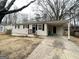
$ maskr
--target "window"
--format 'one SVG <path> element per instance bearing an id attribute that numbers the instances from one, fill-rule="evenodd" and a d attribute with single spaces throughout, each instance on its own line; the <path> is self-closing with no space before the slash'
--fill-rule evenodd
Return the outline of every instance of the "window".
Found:
<path id="1" fill-rule="evenodd" d="M 18 28 L 19 30 L 20 26 L 21 25 L 15 25 L 15 29 Z"/>
<path id="2" fill-rule="evenodd" d="M 28 28 L 28 25 L 23 25 L 23 28 Z"/>
<path id="3" fill-rule="evenodd" d="M 44 24 L 39 24 L 38 27 L 39 30 L 43 30 L 44 32 Z"/>
<path id="4" fill-rule="evenodd" d="M 38 27 L 39 30 L 42 30 L 43 28 L 42 24 L 39 24 Z"/>
<path id="5" fill-rule="evenodd" d="M 28 28 L 28 24 L 24 27 Z"/>

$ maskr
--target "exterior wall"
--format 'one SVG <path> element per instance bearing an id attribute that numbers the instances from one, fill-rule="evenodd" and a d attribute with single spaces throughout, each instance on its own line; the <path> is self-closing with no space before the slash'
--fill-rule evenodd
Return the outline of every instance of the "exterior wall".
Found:
<path id="1" fill-rule="evenodd" d="M 28 29 L 27 28 L 23 28 L 23 25 L 20 25 L 20 28 L 15 28 L 15 26 L 13 26 L 12 31 L 12 35 L 17 36 L 27 36 L 28 32 Z"/>
<path id="2" fill-rule="evenodd" d="M 6 24 L 5 29 L 8 30 L 12 29 L 13 26 L 11 25 L 7 25 Z"/>
<path id="3" fill-rule="evenodd" d="M 32 24 L 29 24 L 29 29 L 32 29 Z"/>
<path id="4" fill-rule="evenodd" d="M 29 27 L 29 29 L 27 28 L 23 28 L 23 25 L 18 25 L 21 27 L 19 28 L 15 28 L 15 26 L 13 26 L 12 31 L 12 35 L 19 36 L 27 36 L 32 35 L 33 36 L 32 32 L 30 35 L 28 32 L 28 30 L 31 29 L 32 31 L 32 24 L 30 24 Z M 38 28 L 38 23 L 37 25 L 37 29 L 36 34 L 40 36 L 47 36 L 48 35 L 48 31 L 47 24 L 44 24 L 44 30 L 41 29 L 40 31 Z M 63 26 L 58 27 L 57 25 L 56 27 L 56 34 L 62 36 L 64 32 L 64 30 Z M 53 31 L 53 25 L 51 28 L 52 30 L 50 31 Z"/>
<path id="5" fill-rule="evenodd" d="M 46 36 L 48 35 L 47 32 L 47 24 L 44 24 L 44 32 L 43 30 L 39 30 L 37 26 L 37 35 L 40 35 L 43 36 L 41 35 Z"/>
<path id="6" fill-rule="evenodd" d="M 32 34 L 32 24 L 29 24 L 29 25 L 28 32 L 29 30 L 28 34 Z"/>
<path id="7" fill-rule="evenodd" d="M 57 30 L 57 35 L 58 35 L 62 36 L 64 32 L 64 30 L 63 26 L 57 27 L 57 28 L 56 32 Z"/>
<path id="8" fill-rule="evenodd" d="M 6 25 L 4 30 L 6 34 L 7 30 L 12 30 L 13 26 L 11 25 Z"/>
<path id="9" fill-rule="evenodd" d="M 19 28 L 15 28 L 15 26 L 13 26 L 12 31 L 12 35 L 17 36 L 27 36 L 32 35 L 34 34 L 29 34 L 28 31 L 30 28 L 32 31 L 32 24 L 29 25 L 29 29 L 27 28 L 23 28 L 23 25 L 18 25 L 21 27 Z M 44 24 L 44 32 L 43 30 L 39 30 L 37 25 L 37 32 L 36 30 L 37 35 L 43 36 L 41 35 L 45 36 L 49 35 L 47 33 L 47 24 Z"/>

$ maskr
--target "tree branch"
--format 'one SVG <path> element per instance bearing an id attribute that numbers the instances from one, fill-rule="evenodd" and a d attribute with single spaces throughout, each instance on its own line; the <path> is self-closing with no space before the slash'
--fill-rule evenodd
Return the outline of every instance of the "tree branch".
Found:
<path id="1" fill-rule="evenodd" d="M 13 5 L 16 0 L 12 0 L 8 5 L 6 8 L 6 10 L 9 10 L 12 5 Z"/>
<path id="2" fill-rule="evenodd" d="M 50 6 L 56 18 L 56 13 L 54 8 L 53 5 L 50 0 L 47 0 L 48 5 Z"/>
<path id="3" fill-rule="evenodd" d="M 69 18 L 70 19 L 66 19 L 66 20 L 70 20 L 74 18 L 75 17 L 79 16 L 79 13 L 75 15 L 74 16 Z"/>
<path id="4" fill-rule="evenodd" d="M 6 12 L 2 12 L 5 14 L 8 14 L 17 12 L 22 10 L 27 7 L 32 3 L 36 1 L 37 0 L 33 0 L 35 1 L 32 1 L 26 5 L 20 8 L 15 10 L 11 10 Z"/>
<path id="5" fill-rule="evenodd" d="M 4 10 L 2 9 L 4 9 L 7 2 L 7 0 L 2 0 L 4 1 L 0 1 L 0 12 Z"/>
<path id="6" fill-rule="evenodd" d="M 49 16 L 54 18 L 52 14 L 54 13 L 50 12 L 44 2 L 43 2 L 46 7 L 45 8 L 41 2 L 40 4 L 46 11 Z M 44 0 L 42 0 L 42 1 L 43 1 Z"/>

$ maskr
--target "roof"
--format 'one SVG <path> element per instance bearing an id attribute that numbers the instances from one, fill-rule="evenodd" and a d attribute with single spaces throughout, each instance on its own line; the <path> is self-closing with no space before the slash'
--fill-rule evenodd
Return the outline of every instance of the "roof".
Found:
<path id="1" fill-rule="evenodd" d="M 30 24 L 45 24 L 58 25 L 63 24 L 67 24 L 69 22 L 66 20 L 62 20 L 58 21 L 28 21 L 24 23 L 20 23 L 15 25 L 19 25 Z"/>

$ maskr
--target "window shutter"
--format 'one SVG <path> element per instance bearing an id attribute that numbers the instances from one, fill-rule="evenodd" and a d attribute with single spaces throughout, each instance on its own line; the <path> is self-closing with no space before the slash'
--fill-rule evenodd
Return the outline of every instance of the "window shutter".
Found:
<path id="1" fill-rule="evenodd" d="M 28 30 L 29 28 L 29 23 L 28 25 Z"/>
<path id="2" fill-rule="evenodd" d="M 43 25 L 43 32 L 44 30 L 44 23 Z"/>
<path id="3" fill-rule="evenodd" d="M 36 31 L 37 29 L 37 23 L 36 25 Z"/>

